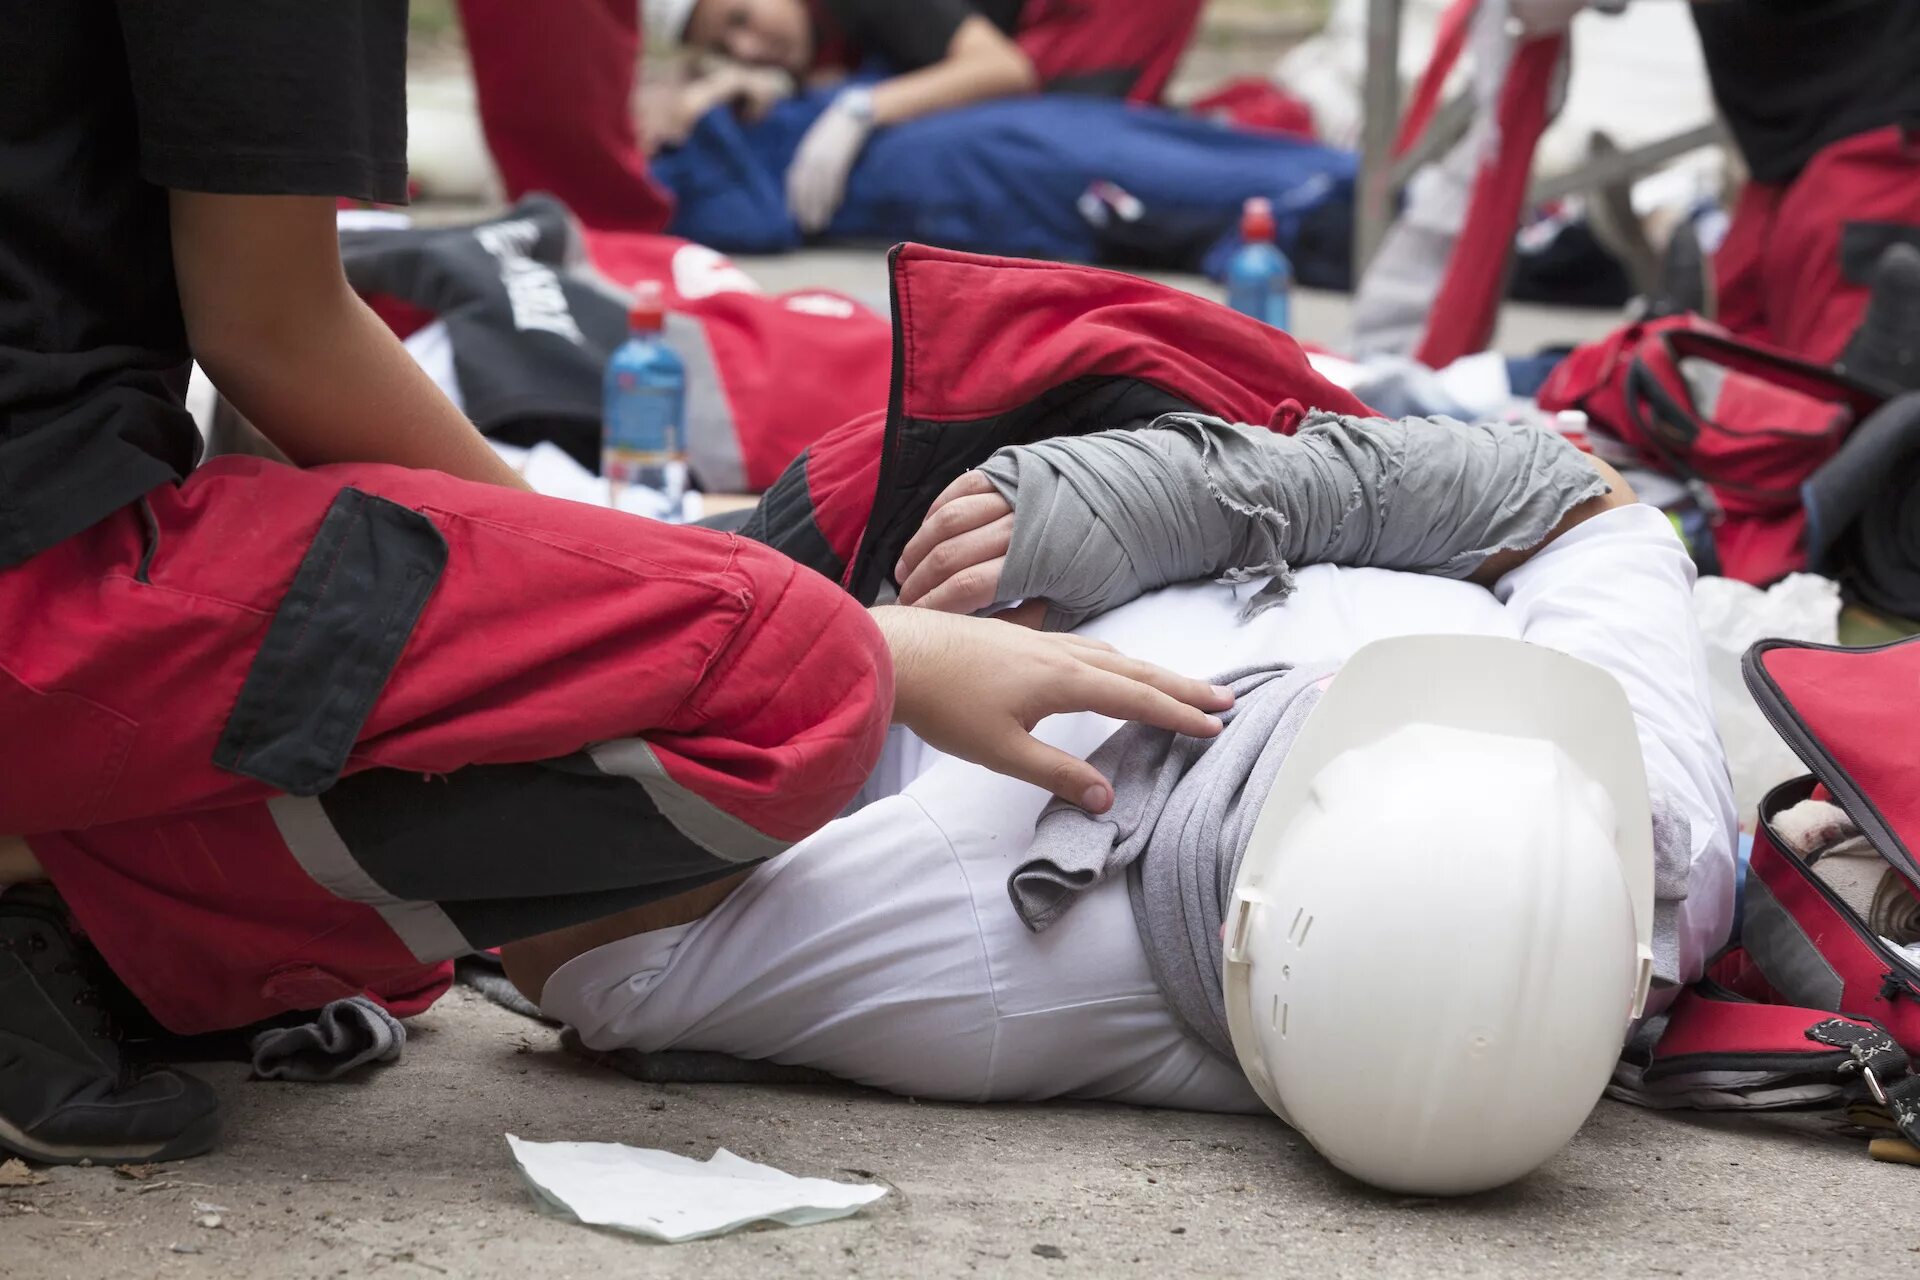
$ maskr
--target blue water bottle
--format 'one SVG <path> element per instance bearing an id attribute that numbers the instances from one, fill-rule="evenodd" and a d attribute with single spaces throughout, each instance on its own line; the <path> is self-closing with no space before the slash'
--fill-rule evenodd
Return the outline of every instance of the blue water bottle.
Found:
<path id="1" fill-rule="evenodd" d="M 614 505 L 621 506 L 634 488 L 643 488 L 661 496 L 662 519 L 679 522 L 687 483 L 686 445 L 684 428 L 685 374 L 682 361 L 663 341 L 665 312 L 661 287 L 656 281 L 639 285 L 629 314 L 630 336 L 612 355 L 605 373 L 602 468 Z"/>
<path id="2" fill-rule="evenodd" d="M 1228 305 L 1234 310 L 1253 317 L 1282 330 L 1290 327 L 1291 264 L 1275 243 L 1275 223 L 1271 202 L 1257 197 L 1245 201 L 1241 226 L 1242 246 L 1232 257 L 1228 270 Z"/>

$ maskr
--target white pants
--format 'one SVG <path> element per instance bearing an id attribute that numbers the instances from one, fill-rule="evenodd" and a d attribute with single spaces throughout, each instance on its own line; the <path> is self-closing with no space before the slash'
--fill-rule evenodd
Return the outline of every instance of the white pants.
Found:
<path id="1" fill-rule="evenodd" d="M 573 959 L 550 978 L 541 1003 L 595 1048 L 701 1049 L 816 1068 L 902 1094 L 952 1100 L 1033 1100 L 1065 1096 L 1229 1112 L 1263 1110 L 1241 1073 L 1182 1030 L 1154 985 L 1123 876 L 1092 891 L 1044 934 L 1028 933 L 1012 909 L 1005 881 L 1025 855 L 1045 794 L 896 736 L 877 775 L 890 792 L 770 862 L 701 922 L 615 942 Z M 1663 516 L 1638 506 L 1591 520 L 1501 583 L 1500 597 L 1466 584 L 1373 570 L 1305 569 L 1293 600 L 1242 624 L 1232 590 L 1206 583 L 1157 592 L 1082 628 L 1133 655 L 1202 678 L 1258 661 L 1337 662 L 1376 638 L 1411 633 L 1470 633 L 1535 638 L 1596 662 L 1620 676 L 1641 728 L 1650 778 L 1693 817 L 1697 843 L 1682 954 L 1692 977 L 1725 935 L 1731 907 L 1731 795 L 1710 714 L 1703 657 L 1690 606 L 1691 569 Z M 1040 736 L 1084 756 L 1109 735 L 1114 722 L 1079 714 L 1045 721 Z"/>

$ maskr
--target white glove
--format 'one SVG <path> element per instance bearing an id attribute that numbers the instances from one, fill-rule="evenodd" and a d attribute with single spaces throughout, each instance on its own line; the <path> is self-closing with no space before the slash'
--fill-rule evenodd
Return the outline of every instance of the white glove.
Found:
<path id="1" fill-rule="evenodd" d="M 804 134 L 787 174 L 788 205 L 803 233 L 814 234 L 826 227 L 843 201 L 848 175 L 874 128 L 871 92 L 858 87 L 843 91 Z"/>

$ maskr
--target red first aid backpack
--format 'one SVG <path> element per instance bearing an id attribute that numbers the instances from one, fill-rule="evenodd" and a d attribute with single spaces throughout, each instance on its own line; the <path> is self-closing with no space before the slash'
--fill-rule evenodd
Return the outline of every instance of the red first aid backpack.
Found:
<path id="1" fill-rule="evenodd" d="M 1580 409 L 1593 425 L 1623 444 L 1639 463 L 1686 483 L 1712 523 L 1717 564 L 1708 570 L 1762 585 L 1806 565 L 1801 485 L 1837 452 L 1854 426 L 1882 403 L 1885 397 L 1828 369 L 1740 340 L 1694 315 L 1635 323 L 1569 354 L 1542 387 L 1538 401 L 1549 410 Z"/>
<path id="2" fill-rule="evenodd" d="M 1850 649 L 1775 640 L 1755 644 L 1745 658 L 1746 683 L 1767 716 L 1812 772 L 1776 787 L 1762 802 L 1745 886 L 1738 944 L 1716 960 L 1705 979 L 1679 996 L 1649 1052 L 1624 1067 L 1617 1091 L 1643 1104 L 1735 1109 L 1857 1101 L 1877 1105 L 1906 1140 L 1920 1146 L 1920 1076 L 1911 1073 L 1920 1049 L 1920 961 L 1881 939 L 1821 878 L 1774 826 L 1781 813 L 1816 794 L 1842 808 L 1909 892 L 1920 895 L 1920 787 L 1915 786 L 1920 734 L 1913 712 L 1920 697 L 1920 636 L 1878 648 Z"/>

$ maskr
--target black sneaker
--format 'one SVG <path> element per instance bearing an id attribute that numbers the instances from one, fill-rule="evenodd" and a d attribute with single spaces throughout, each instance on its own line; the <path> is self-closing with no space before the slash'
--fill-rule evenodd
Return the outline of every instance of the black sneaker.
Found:
<path id="1" fill-rule="evenodd" d="M 219 1126 L 217 1097 L 203 1081 L 173 1070 L 135 1070 L 124 1059 L 91 971 L 97 960 L 82 951 L 70 931 L 63 905 L 50 889 L 26 885 L 0 892 L 0 1154 L 11 1153 L 46 1163 L 161 1161 L 201 1154 L 214 1144 Z"/>
<path id="2" fill-rule="evenodd" d="M 1864 318 L 1835 365 L 1846 375 L 1891 393 L 1920 390 L 1920 249 L 1909 243 L 1896 243 L 1887 247 L 1876 261 L 1871 277 L 1869 303 Z"/>

